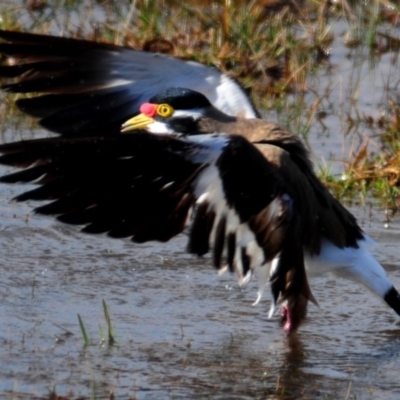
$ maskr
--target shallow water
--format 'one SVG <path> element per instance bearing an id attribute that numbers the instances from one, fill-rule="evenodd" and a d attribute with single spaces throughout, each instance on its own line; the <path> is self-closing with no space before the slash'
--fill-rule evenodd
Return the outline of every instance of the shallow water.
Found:
<path id="1" fill-rule="evenodd" d="M 358 285 L 328 276 L 310 281 L 320 308 L 311 304 L 306 324 L 293 337 L 286 337 L 279 326 L 278 316 L 267 320 L 268 297 L 255 307 L 251 305 L 257 295 L 254 281 L 241 290 L 230 275 L 218 277 L 207 258 L 197 259 L 184 252 L 186 240 L 184 234 L 167 244 L 151 243 L 142 245 L 81 234 L 75 229 L 30 213 L 33 205 L 9 203 L 10 199 L 27 187 L 0 185 L 1 280 L 0 285 L 0 316 L 2 323 L 0 331 L 0 397 L 9 399 L 44 398 L 53 388 L 60 396 L 108 398 L 110 392 L 114 392 L 117 399 L 190 398 L 251 399 L 346 399 L 400 399 L 400 320 L 383 304 Z M 309 82 L 318 94 L 332 85 L 332 80 L 343 82 L 342 89 L 337 84 L 321 105 L 328 114 L 324 121 L 329 130 L 323 134 L 320 123 L 313 124 L 310 141 L 318 157 L 339 159 L 348 154 L 349 144 L 371 133 L 368 129 L 343 135 L 341 114 L 345 106 L 341 96 L 344 87 L 349 88 L 355 66 L 353 52 L 344 48 L 339 37 L 332 50 L 331 61 L 334 68 L 329 75 L 324 72 Z M 400 288 L 399 248 L 400 222 L 395 218 L 388 229 L 384 229 L 385 213 L 375 207 L 364 206 L 352 208 L 365 230 L 379 243 L 372 250 L 379 261 L 383 264 L 395 285 Z M 384 83 L 396 76 L 398 66 L 390 53 L 382 57 L 374 68 L 366 62 L 361 65 L 360 91 L 365 97 L 361 111 L 367 114 L 381 113 Z M 100 339 L 106 328 L 101 302 L 103 298 L 108 304 L 117 340 L 115 345 L 109 346 Z M 84 348 L 77 317 L 80 313 L 92 343 Z M 0 175 L 8 170 L 0 167 Z M 339 172 L 341 164 L 334 164 Z"/>
<path id="2" fill-rule="evenodd" d="M 6 200 L 17 193 L 18 187 L 0 186 L 0 223 L 2 248 L 0 296 L 2 328 L 0 332 L 0 393 L 7 398 L 23 398 L 27 394 L 44 395 L 54 387 L 58 394 L 89 395 L 92 389 L 102 399 L 112 390 L 119 399 L 133 396 L 138 399 L 155 398 L 283 398 L 329 398 L 345 398 L 348 390 L 358 398 L 393 399 L 400 397 L 400 321 L 387 307 L 356 284 L 327 277 L 311 280 L 320 309 L 311 304 L 307 323 L 291 338 L 286 338 L 279 327 L 278 317 L 267 320 L 269 302 L 266 298 L 256 307 L 250 306 L 256 295 L 255 282 L 241 290 L 229 275 L 218 278 L 207 258 L 197 259 L 184 253 L 186 237 L 182 235 L 166 245 L 152 243 L 143 245 L 84 235 L 49 218 L 32 215 L 26 219 L 30 206 L 22 204 L 8 204 Z M 389 229 L 384 230 L 380 213 L 363 215 L 360 209 L 355 209 L 366 230 L 380 243 L 373 252 L 385 266 L 393 281 L 400 287 L 399 251 L 400 225 L 394 221 Z M 111 347 L 101 342 L 100 324 L 103 333 L 106 329 L 101 302 L 105 299 L 111 313 L 118 344 Z M 83 319 L 91 341 L 91 346 L 84 348 L 77 318 L 78 312 Z"/>

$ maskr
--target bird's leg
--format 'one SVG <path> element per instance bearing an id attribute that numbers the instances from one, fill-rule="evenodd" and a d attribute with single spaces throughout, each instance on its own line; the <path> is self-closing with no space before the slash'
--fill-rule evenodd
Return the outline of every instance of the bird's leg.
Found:
<path id="1" fill-rule="evenodd" d="M 283 326 L 283 330 L 288 334 L 292 332 L 293 328 L 291 312 L 288 306 L 286 305 L 282 305 L 281 308 L 281 322 Z"/>

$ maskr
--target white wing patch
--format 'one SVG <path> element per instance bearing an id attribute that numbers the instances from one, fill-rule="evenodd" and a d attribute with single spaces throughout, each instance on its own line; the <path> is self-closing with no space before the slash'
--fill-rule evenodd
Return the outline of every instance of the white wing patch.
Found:
<path id="1" fill-rule="evenodd" d="M 254 233 L 247 222 L 241 222 L 237 211 L 227 203 L 222 180 L 216 163 L 224 148 L 229 141 L 229 137 L 222 135 L 200 135 L 194 136 L 188 139 L 209 146 L 206 152 L 202 150 L 195 154 L 191 155 L 191 159 L 204 162 L 209 164 L 199 175 L 195 183 L 195 194 L 197 198 L 196 206 L 207 205 L 207 212 L 215 214 L 209 242 L 215 244 L 217 228 L 222 220 L 226 225 L 224 245 L 222 253 L 223 260 L 228 257 L 228 237 L 233 234 L 235 238 L 235 245 L 233 267 L 240 286 L 247 284 L 254 273 L 258 279 L 258 290 L 255 305 L 260 301 L 271 276 L 271 267 L 275 262 L 266 261 L 263 249 L 258 244 Z M 283 205 L 287 198 L 276 197 L 268 206 L 270 219 L 276 218 L 282 213 Z M 222 264 L 219 270 L 220 275 L 228 269 L 228 264 Z"/>

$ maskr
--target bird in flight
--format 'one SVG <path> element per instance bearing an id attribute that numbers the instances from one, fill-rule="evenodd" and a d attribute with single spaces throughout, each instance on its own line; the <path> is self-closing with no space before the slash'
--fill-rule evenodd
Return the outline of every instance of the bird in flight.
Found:
<path id="1" fill-rule="evenodd" d="M 220 271 L 229 270 L 235 273 L 240 284 L 246 284 L 254 274 L 259 281 L 258 303 L 265 288 L 270 287 L 273 299 L 270 315 L 280 305 L 283 330 L 288 333 L 295 331 L 305 319 L 308 301 L 316 303 L 306 275 L 332 272 L 362 284 L 383 300 L 400 316 L 400 296 L 382 267 L 366 249 L 372 240 L 362 231 L 354 216 L 333 197 L 316 176 L 306 148 L 298 137 L 275 124 L 261 119 L 253 103 L 238 83 L 216 69 L 191 61 L 101 43 L 0 30 L 0 52 L 9 57 L 10 63 L 0 66 L 0 76 L 8 80 L 1 88 L 6 92 L 37 95 L 18 99 L 17 104 L 22 111 L 39 119 L 41 126 L 59 135 L 48 138 L 0 144 L 0 163 L 21 169 L 0 178 L 5 183 L 34 182 L 37 187 L 16 197 L 16 201 L 37 200 L 47 202 L 34 210 L 41 214 L 54 215 L 62 222 L 79 225 L 88 233 L 104 233 L 113 238 L 129 238 L 138 243 L 154 240 L 165 242 L 188 228 L 188 251 L 199 256 L 211 252 L 213 265 Z"/>

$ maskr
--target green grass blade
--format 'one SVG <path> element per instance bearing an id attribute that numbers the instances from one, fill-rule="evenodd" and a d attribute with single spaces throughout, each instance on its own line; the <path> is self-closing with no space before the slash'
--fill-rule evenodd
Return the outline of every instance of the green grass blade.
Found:
<path id="1" fill-rule="evenodd" d="M 82 319 L 79 313 L 77 314 L 80 327 L 84 342 L 84 345 L 87 346 L 90 344 L 90 341 L 87 333 Z"/>
<path id="2" fill-rule="evenodd" d="M 112 327 L 111 318 L 109 313 L 108 308 L 104 299 L 102 301 L 105 318 L 107 324 L 108 336 L 108 343 L 109 345 L 113 345 L 115 343 L 115 339 L 114 332 Z"/>

